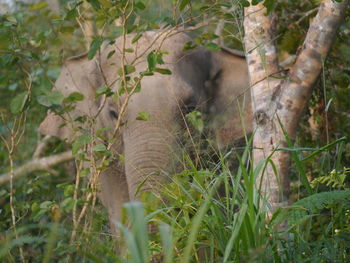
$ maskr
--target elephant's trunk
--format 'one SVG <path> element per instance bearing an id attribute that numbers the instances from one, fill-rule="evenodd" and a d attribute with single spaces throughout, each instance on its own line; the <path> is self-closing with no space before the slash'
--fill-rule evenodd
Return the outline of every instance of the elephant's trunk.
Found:
<path id="1" fill-rule="evenodd" d="M 138 189 L 142 192 L 147 191 L 158 192 L 161 185 L 166 179 L 165 173 L 172 171 L 175 146 L 175 129 L 174 124 L 169 124 L 169 120 L 165 122 L 157 121 L 151 119 L 147 121 L 132 121 L 132 123 L 128 123 L 126 130 L 124 133 L 125 159 L 125 170 L 129 188 L 130 198 L 132 200 L 137 199 Z"/>

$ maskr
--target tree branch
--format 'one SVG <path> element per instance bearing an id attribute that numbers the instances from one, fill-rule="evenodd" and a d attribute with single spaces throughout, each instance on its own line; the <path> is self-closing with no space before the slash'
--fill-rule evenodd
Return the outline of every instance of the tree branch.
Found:
<path id="1" fill-rule="evenodd" d="M 341 2 L 336 2 L 331 0 L 327 0 L 320 4 L 319 10 L 308 31 L 306 38 L 294 65 L 290 70 L 289 81 L 285 82 L 282 88 L 280 103 L 283 107 L 278 110 L 278 115 L 281 119 L 289 135 L 294 139 L 296 127 L 299 121 L 299 118 L 312 92 L 312 88 L 320 73 L 327 55 L 335 39 L 339 27 L 344 18 L 350 0 L 344 0 Z M 296 117 L 290 118 L 291 113 Z"/>
<path id="2" fill-rule="evenodd" d="M 71 150 L 65 152 L 54 155 L 47 157 L 40 158 L 34 159 L 21 166 L 13 171 L 13 178 L 15 179 L 28 174 L 35 171 L 43 170 L 47 170 L 51 167 L 60 163 L 73 159 L 74 157 L 72 154 Z M 8 173 L 0 175 L 0 185 L 2 185 L 10 181 L 11 177 L 11 173 Z"/>
<path id="3" fill-rule="evenodd" d="M 36 159 L 40 157 L 43 153 L 44 152 L 47 145 L 49 141 L 52 137 L 51 135 L 46 135 L 40 142 L 39 140 L 36 150 L 34 151 L 33 158 L 34 159 Z"/>

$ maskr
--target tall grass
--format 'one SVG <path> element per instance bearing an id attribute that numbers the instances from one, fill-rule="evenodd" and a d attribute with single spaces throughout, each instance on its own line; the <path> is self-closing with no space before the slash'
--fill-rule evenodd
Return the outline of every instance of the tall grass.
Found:
<path id="1" fill-rule="evenodd" d="M 208 170 L 197 170 L 191 162 L 188 163 L 188 169 L 172 177 L 172 183 L 167 185 L 163 192 L 166 205 L 152 212 L 140 204 L 135 204 L 135 209 L 151 213 L 147 216 L 135 217 L 136 213 L 128 214 L 129 220 L 138 225 L 156 224 L 160 226 L 160 234 L 154 234 L 148 238 L 148 246 L 143 246 L 147 253 L 161 260 L 156 262 L 284 262 L 350 262 L 350 238 L 349 225 L 350 191 L 345 189 L 341 190 L 332 189 L 328 192 L 318 193 L 310 185 L 308 181 L 303 183 L 306 197 L 287 207 L 283 207 L 274 212 L 271 218 L 268 218 L 269 204 L 260 194 L 260 190 L 255 187 L 255 179 L 268 160 L 253 168 L 250 158 L 248 146 L 241 156 L 237 155 L 238 169 L 234 174 L 230 168 L 229 161 L 234 153 L 232 152 L 220 157 L 218 162 Z M 293 152 L 293 159 L 296 173 L 307 181 L 305 162 L 313 157 L 321 154 L 334 145 L 343 143 L 345 139 L 343 138 L 319 149 L 291 148 L 280 149 Z M 136 253 L 140 253 L 139 259 L 145 252 L 135 252 L 136 240 L 141 240 L 140 232 L 133 232 L 132 227 L 126 236 L 129 241 L 129 235 L 135 235 L 135 244 L 127 244 L 126 249 L 129 254 L 125 257 L 133 262 L 149 262 L 151 257 L 144 261 L 133 261 Z M 301 152 L 313 150 L 309 156 L 303 156 Z M 154 203 L 157 197 L 148 197 L 148 202 Z"/>
<path id="2" fill-rule="evenodd" d="M 224 155 L 217 154 L 217 160 L 208 162 L 207 168 L 202 165 L 199 170 L 189 157 L 185 157 L 185 169 L 180 173 L 169 176 L 169 183 L 165 184 L 161 192 L 162 199 L 152 194 L 144 194 L 141 202 L 127 203 L 124 207 L 124 221 L 115 224 L 122 234 L 117 246 L 122 248 L 116 256 L 114 246 L 115 242 L 106 231 L 107 219 L 98 211 L 87 218 L 94 220 L 84 224 L 90 224 L 91 232 L 80 232 L 76 244 L 68 245 L 71 228 L 63 216 L 56 214 L 52 224 L 28 225 L 18 229 L 19 238 L 6 232 L 6 240 L 0 240 L 0 262 L 16 262 L 16 255 L 11 255 L 18 245 L 28 249 L 28 244 L 39 249 L 42 253 L 32 262 L 126 262 L 135 263 L 158 262 L 172 263 L 209 262 L 338 262 L 350 262 L 350 196 L 348 170 L 339 170 L 339 165 L 345 139 L 342 138 L 319 149 L 289 147 L 281 150 L 292 151 L 294 174 L 308 180 L 306 173 L 308 161 L 317 156 L 322 157 L 332 146 L 338 146 L 333 163 L 338 170 L 325 172 L 326 175 L 311 182 L 303 183 L 298 188 L 300 199 L 288 206 L 280 208 L 268 217 L 269 205 L 255 185 L 255 179 L 269 160 L 268 159 L 253 167 L 249 146 L 245 147 L 240 155 L 235 150 Z M 232 168 L 232 157 L 235 156 L 236 168 Z M 305 155 L 305 151 L 312 153 Z"/>

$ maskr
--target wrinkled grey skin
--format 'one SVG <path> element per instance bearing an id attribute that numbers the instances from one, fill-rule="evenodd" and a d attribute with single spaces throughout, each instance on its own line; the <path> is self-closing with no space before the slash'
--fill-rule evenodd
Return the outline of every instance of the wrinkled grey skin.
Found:
<path id="1" fill-rule="evenodd" d="M 147 67 L 147 54 L 162 44 L 161 49 L 170 52 L 164 56 L 165 65 L 160 66 L 172 70 L 172 75 L 162 75 L 157 73 L 153 76 L 148 76 L 143 79 L 141 91 L 133 95 L 128 104 L 124 117 L 125 124 L 117 135 L 117 141 L 113 148 L 114 151 L 125 155 L 125 162 L 115 160 L 109 169 L 103 171 L 100 177 L 100 198 L 108 210 L 111 222 L 119 221 L 122 203 L 137 199 L 135 195 L 139 185 L 143 182 L 142 191 L 156 191 L 167 178 L 164 174 L 174 172 L 177 160 L 181 160 L 179 146 L 177 142 L 179 135 L 184 128 L 184 114 L 193 107 L 201 108 L 211 113 L 211 120 L 209 124 L 216 132 L 216 137 L 219 147 L 227 145 L 238 139 L 243 137 L 243 130 L 248 133 L 252 131 L 251 118 L 248 74 L 245 59 L 225 51 L 213 52 L 200 48 L 190 51 L 183 51 L 184 44 L 191 40 L 186 34 L 177 32 L 164 40 L 160 32 L 151 31 L 145 33 L 135 46 L 130 43 L 133 36 L 128 36 L 126 47 L 131 47 L 137 52 L 131 53 L 126 53 L 125 63 L 129 64 L 137 56 L 141 55 L 136 64 L 136 72 L 146 71 Z M 123 40 L 119 37 L 114 45 L 108 47 L 102 51 L 100 56 L 89 62 L 85 56 L 72 58 L 66 62 L 54 87 L 62 92 L 65 97 L 76 90 L 85 96 L 84 101 L 78 102 L 75 109 L 71 114 L 73 119 L 84 114 L 93 118 L 101 104 L 101 98 L 95 99 L 95 91 L 106 82 L 111 84 L 117 77 L 116 71 L 120 68 L 121 55 L 119 51 L 122 46 Z M 68 116 L 62 116 L 66 119 L 49 112 L 46 118 L 42 123 L 40 129 L 43 134 L 50 134 L 70 141 L 74 140 L 74 130 L 77 126 L 77 122 L 67 122 Z M 105 105 L 96 120 L 95 130 L 104 127 L 114 127 L 117 119 L 121 104 L 126 97 L 122 95 L 118 101 L 108 98 Z M 144 121 L 135 119 L 140 111 L 146 111 L 151 115 L 150 120 Z M 242 123 L 237 105 L 238 101 L 244 118 Z M 119 84 L 115 83 L 111 86 L 114 91 L 119 89 Z M 107 59 L 107 55 L 113 50 L 117 50 L 111 58 Z M 65 121 L 66 125 L 62 126 Z"/>

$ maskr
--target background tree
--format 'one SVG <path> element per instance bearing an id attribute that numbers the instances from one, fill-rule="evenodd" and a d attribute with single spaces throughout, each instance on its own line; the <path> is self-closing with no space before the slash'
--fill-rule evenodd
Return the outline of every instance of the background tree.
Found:
<path id="1" fill-rule="evenodd" d="M 271 159 L 272 163 L 264 167 L 256 185 L 261 185 L 263 191 L 274 208 L 280 206 L 282 202 L 288 202 L 289 182 L 288 178 L 290 159 L 289 152 L 280 149 L 290 146 L 295 137 L 299 121 L 310 96 L 314 85 L 321 71 L 330 48 L 336 37 L 337 30 L 343 21 L 348 5 L 348 1 L 335 2 L 331 0 L 322 2 L 316 15 L 311 24 L 303 44 L 299 49 L 294 63 L 290 68 L 287 75 L 282 73 L 278 63 L 278 55 L 275 40 L 275 25 L 278 21 L 271 9 L 271 4 L 266 2 L 254 6 L 252 0 L 250 6 L 245 9 L 246 13 L 245 20 L 245 44 L 250 75 L 253 112 L 255 129 L 254 136 L 254 162 L 257 166 L 262 160 Z M 306 178 L 302 178 L 307 186 L 307 190 L 312 192 Z"/>
<path id="2" fill-rule="evenodd" d="M 192 29 L 189 33 L 194 39 L 193 44 L 216 50 L 219 43 L 231 48 L 243 50 L 243 7 L 247 7 L 248 0 L 217 1 L 190 0 L 170 1 L 156 0 L 118 1 L 90 0 L 82 1 L 59 1 L 60 12 L 53 13 L 46 2 L 17 2 L 0 10 L 0 61 L 0 174 L 10 178 L 0 187 L 0 262 L 65 262 L 69 260 L 76 262 L 118 262 L 126 259 L 130 262 L 138 262 L 134 257 L 142 253 L 136 244 L 140 240 L 149 246 L 143 247 L 151 257 L 168 262 L 198 262 L 198 257 L 207 252 L 208 262 L 348 262 L 350 249 L 348 240 L 350 220 L 349 187 L 350 144 L 343 136 L 349 136 L 350 54 L 349 9 L 343 8 L 347 15 L 327 60 L 323 59 L 320 77 L 316 81 L 305 114 L 301 114 L 294 144 L 278 144 L 285 139 L 275 118 L 270 124 L 278 131 L 275 146 L 292 153 L 291 170 L 291 205 L 277 210 L 268 221 L 266 215 L 267 205 L 260 201 L 258 192 L 254 187 L 254 179 L 259 170 L 250 165 L 249 148 L 244 148 L 242 156 L 234 149 L 227 154 L 215 154 L 207 149 L 200 151 L 200 162 L 190 161 L 189 154 L 184 156 L 183 172 L 174 176 L 174 181 L 163 191 L 168 205 L 157 203 L 154 197 L 147 195 L 144 209 L 138 204 L 125 206 L 126 217 L 145 227 L 151 222 L 159 226 L 159 234 L 140 235 L 134 228 L 123 228 L 126 241 L 126 255 L 122 257 L 115 256 L 106 213 L 101 205 L 85 199 L 93 190 L 88 187 L 87 170 L 79 168 L 79 160 L 67 171 L 62 164 L 41 170 L 32 170 L 25 176 L 14 178 L 18 167 L 47 157 L 60 156 L 70 157 L 70 146 L 53 138 L 44 142 L 36 130 L 47 109 L 59 109 L 63 98 L 51 90 L 63 62 L 66 58 L 92 50 L 96 52 L 122 34 L 120 10 L 126 3 L 135 3 L 130 18 L 125 25 L 129 33 L 182 25 L 186 21 L 184 29 Z M 320 1 L 264 1 L 266 8 L 278 18 L 278 23 L 267 21 L 268 26 L 274 26 L 274 31 L 261 46 L 252 40 L 252 49 L 246 44 L 246 50 L 262 63 L 264 70 L 252 78 L 262 78 L 261 85 L 284 82 L 283 90 L 288 90 L 287 81 L 293 70 L 289 58 L 299 55 L 294 70 L 304 51 L 299 49 L 308 33 L 311 23 L 319 9 Z M 74 206 L 80 211 L 85 205 L 89 208 L 77 226 L 73 226 Z M 93 25 L 91 40 L 85 39 L 82 24 L 88 17 Z M 256 8 L 261 12 L 253 13 L 248 19 L 267 19 L 261 5 L 248 7 L 247 11 Z M 278 53 L 271 54 L 264 51 L 264 45 L 273 43 Z M 233 156 L 238 156 L 238 169 L 230 167 Z M 277 230 L 279 223 L 287 221 L 288 227 L 281 232 Z M 277 70 L 277 80 L 268 74 L 274 66 Z M 271 99 L 272 87 L 262 98 Z M 277 67 L 276 58 L 283 66 L 283 72 Z M 220 195 L 216 195 L 216 188 L 221 182 Z M 344 1 L 340 3 L 325 1 L 333 5 L 345 5 Z M 266 31 L 254 31 L 258 38 Z M 267 165 L 267 174 L 272 175 L 269 164 L 261 162 Z M 73 243 L 71 238 L 74 228 L 76 235 Z M 273 106 L 278 109 L 277 101 L 273 101 Z M 80 180 L 78 193 L 76 179 Z M 264 152 L 269 156 L 271 147 Z M 288 134 L 294 140 L 293 133 Z M 275 152 L 272 158 L 278 157 Z"/>

